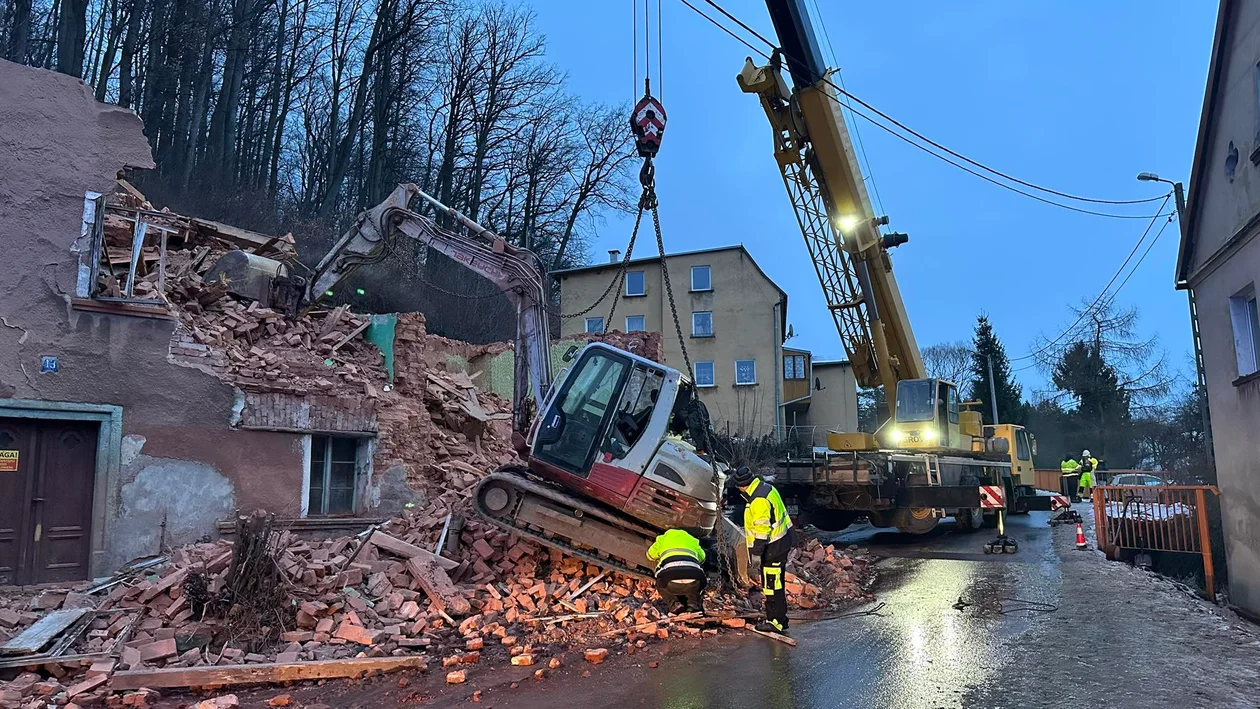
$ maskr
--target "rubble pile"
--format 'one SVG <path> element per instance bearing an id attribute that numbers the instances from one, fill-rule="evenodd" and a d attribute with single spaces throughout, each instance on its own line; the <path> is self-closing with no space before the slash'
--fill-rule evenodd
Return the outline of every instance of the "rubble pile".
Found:
<path id="1" fill-rule="evenodd" d="M 96 609 L 68 655 L 29 665 L 43 674 L 25 674 L 0 688 L 0 708 L 41 707 L 68 700 L 83 704 L 103 700 L 121 677 L 126 688 L 153 687 L 158 675 L 124 676 L 164 668 L 255 666 L 254 674 L 271 665 L 362 658 L 392 658 L 422 654 L 447 672 L 466 674 L 485 664 L 537 666 L 544 675 L 570 650 L 634 652 L 649 642 L 674 636 L 704 636 L 746 625 L 736 597 L 709 594 L 706 614 L 667 615 L 651 581 L 615 574 L 470 519 L 462 531 L 456 560 L 429 553 L 445 526 L 427 514 L 412 511 L 360 536 L 317 541 L 300 540 L 288 531 L 275 532 L 276 562 L 291 587 L 291 611 L 283 627 L 269 628 L 264 636 L 239 634 L 231 615 L 208 610 L 227 583 L 234 550 L 230 541 L 194 544 L 175 550 L 164 564 L 96 592 L 52 591 L 9 600 L 0 611 L 0 639 L 16 635 L 49 612 L 72 605 Z M 824 608 L 867 597 L 860 585 L 870 579 L 866 560 L 811 539 L 794 554 L 787 579 L 790 602 L 797 608 Z"/>
<path id="2" fill-rule="evenodd" d="M 832 545 L 823 546 L 816 538 L 810 538 L 790 556 L 785 578 L 785 588 L 791 606 L 808 610 L 833 608 L 850 603 L 864 594 L 863 584 L 870 580 L 869 560 L 856 554 L 856 546 L 844 551 Z"/>

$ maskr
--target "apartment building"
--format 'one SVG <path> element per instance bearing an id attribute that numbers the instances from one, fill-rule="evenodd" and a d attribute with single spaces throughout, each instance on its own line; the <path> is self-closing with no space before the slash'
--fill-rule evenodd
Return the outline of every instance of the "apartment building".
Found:
<path id="1" fill-rule="evenodd" d="M 678 253 L 630 261 L 614 307 L 612 294 L 591 308 L 621 276 L 622 262 L 619 251 L 610 252 L 609 262 L 554 272 L 561 291 L 562 335 L 609 330 L 662 332 L 665 364 L 682 369 L 685 364 L 672 319 L 664 277 L 668 273 L 694 380 L 718 428 L 740 435 L 799 435 L 813 439 L 812 432 L 818 425 L 855 430 L 856 413 L 851 421 L 810 422 L 809 411 L 814 396 L 812 356 L 807 350 L 783 346 L 787 336 L 787 294 L 764 273 L 743 245 Z M 836 386 L 833 393 L 840 395 L 844 387 Z"/>

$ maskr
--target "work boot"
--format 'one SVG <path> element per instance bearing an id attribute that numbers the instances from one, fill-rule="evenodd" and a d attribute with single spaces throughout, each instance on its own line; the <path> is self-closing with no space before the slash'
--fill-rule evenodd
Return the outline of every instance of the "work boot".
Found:
<path id="1" fill-rule="evenodd" d="M 773 633 L 785 635 L 787 634 L 787 627 L 774 620 L 767 620 L 759 623 L 754 626 L 754 629 L 763 632 Z"/>

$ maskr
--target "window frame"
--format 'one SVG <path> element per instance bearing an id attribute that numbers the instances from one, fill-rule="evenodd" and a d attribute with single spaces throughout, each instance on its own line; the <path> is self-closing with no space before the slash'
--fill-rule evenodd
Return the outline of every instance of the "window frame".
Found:
<path id="1" fill-rule="evenodd" d="M 625 318 L 625 328 L 624 332 L 637 332 L 646 331 L 646 315 L 627 315 Z M 637 329 L 631 329 L 630 322 L 631 318 L 637 318 L 641 320 L 641 327 Z"/>
<path id="2" fill-rule="evenodd" d="M 714 332 L 713 315 L 713 311 L 692 311 L 692 318 L 691 337 L 696 338 L 711 338 L 715 336 Z M 696 317 L 703 315 L 708 315 L 708 328 L 709 332 L 703 334 L 697 332 L 697 325 Z"/>
<path id="3" fill-rule="evenodd" d="M 691 284 L 690 292 L 710 292 L 713 290 L 712 277 L 712 270 L 711 265 L 706 264 L 704 265 L 694 265 L 690 267 Z M 708 286 L 704 288 L 696 288 L 696 274 L 698 269 L 704 269 L 707 274 L 706 280 L 708 281 Z"/>
<path id="4" fill-rule="evenodd" d="M 785 354 L 783 358 L 784 366 L 784 381 L 803 381 L 808 380 L 809 376 L 806 370 L 806 355 L 802 354 Z M 796 364 L 798 361 L 800 365 L 800 375 L 796 377 Z M 788 374 L 789 368 L 793 374 Z"/>
<path id="5" fill-rule="evenodd" d="M 693 382 L 697 388 L 713 388 L 717 386 L 716 365 L 714 361 L 710 360 L 698 360 L 693 363 Z M 708 365 L 710 370 L 709 383 L 702 383 L 700 379 L 699 372 L 700 365 Z"/>
<path id="6" fill-rule="evenodd" d="M 631 298 L 632 297 L 642 297 L 646 296 L 646 275 L 644 270 L 637 271 L 627 271 L 625 276 L 623 297 Z M 641 292 L 631 292 L 631 277 L 637 275 L 641 282 Z"/>
<path id="7" fill-rule="evenodd" d="M 753 386 L 757 384 L 756 366 L 756 362 L 755 358 L 735 359 L 735 386 Z M 740 369 L 741 363 L 748 363 L 752 365 L 752 381 L 740 381 Z"/>
<path id="8" fill-rule="evenodd" d="M 306 518 L 333 518 L 353 516 L 358 513 L 359 500 L 359 484 L 363 461 L 363 439 L 352 436 L 339 435 L 332 433 L 310 433 L 309 437 L 310 445 L 310 453 L 304 476 L 306 489 L 304 499 Z M 353 466 L 350 489 L 350 505 L 347 511 L 329 512 L 330 495 L 332 488 L 333 464 L 352 462 Z M 335 460 L 334 451 L 334 441 L 348 441 L 353 446 L 353 461 Z M 322 468 L 322 479 L 317 487 L 314 478 L 315 454 L 317 441 L 323 441 Z M 311 494 L 316 490 L 320 490 L 320 500 L 318 506 L 311 505 Z"/>
<path id="9" fill-rule="evenodd" d="M 1257 301 L 1257 293 L 1253 283 L 1229 297 L 1229 308 L 1236 361 L 1237 375 L 1240 379 L 1260 371 L 1260 305 Z"/>
<path id="10" fill-rule="evenodd" d="M 590 334 L 602 334 L 604 331 L 604 316 L 597 316 L 595 317 L 589 317 L 585 318 L 585 333 Z M 598 324 L 597 328 L 593 330 L 591 328 L 592 322 L 597 322 Z"/>

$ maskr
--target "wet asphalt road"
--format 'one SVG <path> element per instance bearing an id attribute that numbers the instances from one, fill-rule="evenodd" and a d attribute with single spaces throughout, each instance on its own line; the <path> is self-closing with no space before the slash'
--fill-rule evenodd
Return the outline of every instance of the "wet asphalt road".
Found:
<path id="1" fill-rule="evenodd" d="M 511 693 L 510 707 L 592 707 L 661 707 L 671 709 L 829 707 L 878 707 L 892 709 L 958 706 L 968 689 L 990 678 L 1001 667 L 997 638 L 1008 638 L 1029 627 L 1032 613 L 1022 601 L 1057 604 L 1060 590 L 1059 558 L 1052 545 L 1047 512 L 1010 518 L 1007 531 L 1022 544 L 1018 555 L 983 555 L 981 545 L 995 533 L 987 528 L 971 535 L 955 532 L 949 520 L 922 538 L 864 526 L 833 535 L 829 542 L 860 545 L 888 559 L 880 562 L 876 598 L 885 604 L 879 614 L 794 624 L 792 635 L 800 644 L 795 648 L 749 634 L 730 634 L 698 644 L 620 658 L 593 669 L 590 678 L 570 677 L 554 682 L 527 683 Z M 952 607 L 960 599 L 969 605 L 960 610 Z M 661 663 L 658 669 L 648 669 L 648 660 Z"/>

